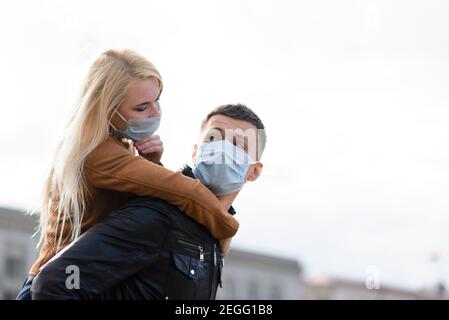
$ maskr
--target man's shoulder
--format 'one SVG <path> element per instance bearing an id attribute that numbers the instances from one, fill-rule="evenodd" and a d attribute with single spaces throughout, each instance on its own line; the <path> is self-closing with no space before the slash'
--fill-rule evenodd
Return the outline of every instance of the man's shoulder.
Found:
<path id="1" fill-rule="evenodd" d="M 189 216 L 177 207 L 162 199 L 149 197 L 136 197 L 126 203 L 118 209 L 118 212 L 130 214 L 136 219 L 140 220 L 141 222 L 145 221 L 149 221 L 157 218 L 158 220 L 162 216 L 170 220 L 170 223 L 178 222 L 174 225 L 181 223 L 182 224 L 188 221 L 194 225 L 201 226 L 197 221 Z"/>
<path id="2" fill-rule="evenodd" d="M 148 197 L 136 197 L 128 201 L 118 208 L 112 211 L 102 222 L 108 225 L 116 225 L 121 224 L 121 227 L 130 231 L 140 231 L 144 233 L 148 231 L 148 228 L 169 228 L 172 222 L 174 212 L 177 208 L 160 199 Z"/>
<path id="3" fill-rule="evenodd" d="M 166 201 L 161 199 L 148 196 L 135 196 L 122 205 L 118 210 L 133 207 L 142 207 L 157 211 L 171 211 L 171 210 L 174 206 L 169 203 Z"/>
<path id="4" fill-rule="evenodd" d="M 110 216 L 105 219 L 107 224 L 124 224 L 121 227 L 135 234 L 142 234 L 144 237 L 150 229 L 153 232 L 158 231 L 156 233 L 173 231 L 186 233 L 192 236 L 203 238 L 214 239 L 209 230 L 204 226 L 181 210 L 177 207 L 159 198 L 147 197 L 138 197 L 138 196 L 123 204 L 122 206 L 112 212 Z"/>

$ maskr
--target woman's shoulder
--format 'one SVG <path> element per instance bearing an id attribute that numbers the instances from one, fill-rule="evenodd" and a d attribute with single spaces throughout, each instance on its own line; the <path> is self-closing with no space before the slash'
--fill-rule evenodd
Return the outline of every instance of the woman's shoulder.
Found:
<path id="1" fill-rule="evenodd" d="M 105 144 L 116 144 L 126 148 L 128 148 L 130 145 L 127 139 L 121 139 L 113 135 L 108 135 L 108 136 L 104 142 L 102 143 Z"/>
<path id="2" fill-rule="evenodd" d="M 86 158 L 86 165 L 98 163 L 98 161 L 104 161 L 111 158 L 127 156 L 132 156 L 132 154 L 129 150 L 130 144 L 127 142 L 119 139 L 112 136 L 108 136 L 105 140 L 96 147 Z"/>

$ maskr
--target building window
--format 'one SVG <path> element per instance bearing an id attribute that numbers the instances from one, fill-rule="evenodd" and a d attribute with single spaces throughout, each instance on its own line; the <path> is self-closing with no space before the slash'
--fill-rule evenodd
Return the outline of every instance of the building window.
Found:
<path id="1" fill-rule="evenodd" d="M 25 262 L 21 259 L 17 257 L 10 256 L 5 258 L 5 276 L 12 279 L 20 278 L 24 276 L 25 268 Z"/>
<path id="2" fill-rule="evenodd" d="M 15 300 L 17 296 L 18 292 L 17 294 L 13 292 L 9 291 L 5 291 L 3 294 L 3 300 Z"/>
<path id="3" fill-rule="evenodd" d="M 271 300 L 281 300 L 282 298 L 282 293 L 279 285 L 275 283 L 275 284 L 272 285 L 270 294 L 271 298 Z"/>
<path id="4" fill-rule="evenodd" d="M 250 281 L 248 285 L 248 299 L 253 299 L 251 300 L 259 299 L 259 290 L 258 285 L 256 281 Z"/>
<path id="5" fill-rule="evenodd" d="M 4 277 L 15 280 L 20 278 L 21 280 L 24 276 L 26 271 L 26 262 L 27 252 L 26 247 L 24 242 L 14 241 L 8 241 L 3 244 L 4 254 Z"/>
<path id="6" fill-rule="evenodd" d="M 225 295 L 224 299 L 236 299 L 236 294 L 235 285 L 232 279 L 226 279 L 226 282 L 223 282 L 223 289 L 225 289 Z"/>

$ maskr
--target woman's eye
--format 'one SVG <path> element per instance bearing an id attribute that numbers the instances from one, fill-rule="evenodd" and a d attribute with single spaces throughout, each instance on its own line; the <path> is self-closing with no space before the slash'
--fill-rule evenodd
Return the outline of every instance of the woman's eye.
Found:
<path id="1" fill-rule="evenodd" d="M 148 105 L 141 105 L 143 106 L 139 106 L 137 109 L 137 111 L 143 111 L 147 109 Z"/>
<path id="2" fill-rule="evenodd" d="M 214 141 L 215 139 L 215 137 L 213 136 L 209 136 L 208 142 L 209 141 Z"/>

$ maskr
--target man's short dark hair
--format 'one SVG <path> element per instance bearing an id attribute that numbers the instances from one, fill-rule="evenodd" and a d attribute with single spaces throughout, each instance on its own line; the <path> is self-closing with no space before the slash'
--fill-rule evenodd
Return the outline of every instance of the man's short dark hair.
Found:
<path id="1" fill-rule="evenodd" d="M 209 120 L 209 119 L 216 115 L 221 115 L 229 117 L 234 119 L 246 121 L 254 125 L 258 130 L 258 149 L 257 156 L 259 160 L 266 144 L 266 136 L 265 129 L 264 125 L 258 115 L 253 111 L 245 105 L 241 104 L 227 104 L 218 107 L 211 111 L 206 117 L 203 121 L 201 126 L 202 130 Z"/>

